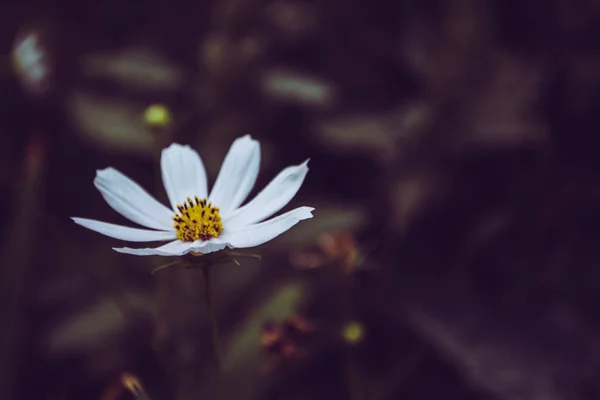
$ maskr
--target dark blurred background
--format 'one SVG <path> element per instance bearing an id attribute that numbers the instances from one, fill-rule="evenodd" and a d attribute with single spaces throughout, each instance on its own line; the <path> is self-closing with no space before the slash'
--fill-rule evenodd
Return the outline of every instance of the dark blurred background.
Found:
<path id="1" fill-rule="evenodd" d="M 214 292 L 221 332 L 228 399 L 426 399 L 575 400 L 600 398 L 600 160 L 597 156 L 600 108 L 600 0 L 379 0 L 370 2 L 353 0 L 79 1 L 6 0 L 0 3 L 0 110 L 0 399 L 42 400 L 215 399 L 211 341 L 200 271 L 172 268 L 151 273 L 166 260 L 117 254 L 110 248 L 122 243 L 76 226 L 68 217 L 79 216 L 119 223 L 126 222 L 106 205 L 92 183 L 96 170 L 113 165 L 165 202 L 158 161 L 161 148 L 173 142 L 190 144 L 202 155 L 212 182 L 232 140 L 249 132 L 262 143 L 262 163 L 257 188 L 264 186 L 280 169 L 310 157 L 311 170 L 293 205 L 316 206 L 315 217 L 256 250 L 263 260 L 221 266 L 215 270 Z"/>

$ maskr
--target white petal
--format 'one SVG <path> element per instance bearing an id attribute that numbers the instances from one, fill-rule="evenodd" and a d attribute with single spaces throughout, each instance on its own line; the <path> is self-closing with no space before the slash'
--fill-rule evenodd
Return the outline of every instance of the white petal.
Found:
<path id="1" fill-rule="evenodd" d="M 112 224 L 94 220 L 82 218 L 72 217 L 73 221 L 78 224 L 89 229 L 113 238 L 127 241 L 138 242 L 169 240 L 176 238 L 176 234 L 174 229 L 171 231 L 158 231 L 133 228 Z"/>
<path id="2" fill-rule="evenodd" d="M 224 232 L 219 238 L 236 248 L 245 248 L 257 246 L 271 240 L 276 237 L 285 232 L 302 220 L 312 218 L 312 211 L 315 209 L 311 207 L 300 207 L 279 216 L 258 224 L 250 225 L 240 229 L 229 232 L 226 226 Z"/>
<path id="3" fill-rule="evenodd" d="M 222 250 L 227 247 L 231 247 L 229 243 L 225 242 L 220 238 L 216 238 L 208 241 L 197 241 L 193 243 L 192 247 L 192 251 L 198 253 L 203 253 L 205 254 Z"/>
<path id="4" fill-rule="evenodd" d="M 137 249 L 131 248 L 112 248 L 117 252 L 134 255 L 143 256 L 149 255 L 172 256 L 181 256 L 190 252 L 204 253 L 204 254 L 224 249 L 228 245 L 217 238 L 209 241 L 183 242 L 177 240 L 156 248 L 141 248 Z"/>
<path id="5" fill-rule="evenodd" d="M 197 196 L 204 199 L 208 195 L 206 172 L 200 157 L 197 152 L 186 145 L 174 144 L 162 150 L 161 159 L 161 169 L 163 182 L 173 210 L 177 211 L 176 205 L 186 201 L 187 198 Z"/>
<path id="6" fill-rule="evenodd" d="M 249 203 L 238 209 L 229 217 L 224 222 L 228 229 L 234 229 L 261 221 L 271 216 L 279 211 L 288 204 L 295 195 L 301 186 L 306 176 L 308 169 L 306 160 L 303 164 L 289 167 L 283 170 L 252 200 Z"/>
<path id="7" fill-rule="evenodd" d="M 256 180 L 258 174 L 260 163 L 260 146 L 258 142 L 250 137 L 249 134 L 235 140 L 224 160 L 214 186 L 211 192 L 209 199 L 214 205 L 220 208 L 221 217 L 226 217 L 245 200 L 252 188 Z"/>
<path id="8" fill-rule="evenodd" d="M 166 207 L 157 201 L 136 183 L 118 171 L 112 168 L 105 168 L 107 169 L 97 171 L 96 177 L 94 183 L 108 204 L 116 211 L 130 220 L 146 227 L 162 230 L 171 230 L 173 223 L 172 219 L 173 213 Z"/>
<path id="9" fill-rule="evenodd" d="M 117 252 L 134 255 L 143 256 L 151 255 L 172 256 L 180 256 L 185 254 L 191 250 L 192 242 L 184 242 L 176 240 L 155 248 L 112 248 Z"/>

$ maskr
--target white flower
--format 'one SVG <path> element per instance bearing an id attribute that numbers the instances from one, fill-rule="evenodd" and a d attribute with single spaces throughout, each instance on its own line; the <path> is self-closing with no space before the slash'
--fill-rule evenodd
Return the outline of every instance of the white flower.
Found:
<path id="1" fill-rule="evenodd" d="M 161 161 L 162 179 L 171 205 L 171 209 L 158 202 L 136 183 L 113 168 L 98 170 L 94 183 L 106 201 L 113 209 L 132 221 L 150 229 L 133 228 L 82 218 L 72 218 L 77 224 L 105 235 L 122 240 L 136 242 L 171 241 L 155 248 L 113 248 L 118 252 L 136 255 L 180 256 L 189 252 L 208 253 L 228 248 L 247 248 L 257 246 L 271 240 L 288 230 L 300 221 L 312 217 L 313 207 L 301 207 L 265 221 L 288 204 L 300 188 L 308 171 L 307 161 L 299 165 L 285 168 L 252 200 L 241 206 L 253 187 L 258 174 L 260 161 L 260 147 L 257 141 L 247 135 L 235 140 L 226 156 L 210 195 L 208 193 L 206 172 L 198 153 L 187 146 L 174 144 L 162 150 Z"/>

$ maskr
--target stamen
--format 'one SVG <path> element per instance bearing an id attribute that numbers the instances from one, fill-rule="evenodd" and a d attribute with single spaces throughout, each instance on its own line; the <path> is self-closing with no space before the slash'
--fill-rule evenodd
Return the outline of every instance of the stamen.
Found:
<path id="1" fill-rule="evenodd" d="M 194 198 L 188 197 L 184 203 L 176 206 L 179 211 L 173 218 L 177 238 L 182 241 L 191 242 L 197 240 L 207 240 L 217 237 L 224 230 L 219 212 L 219 208 L 215 207 L 204 198 L 200 200 L 196 195 Z"/>

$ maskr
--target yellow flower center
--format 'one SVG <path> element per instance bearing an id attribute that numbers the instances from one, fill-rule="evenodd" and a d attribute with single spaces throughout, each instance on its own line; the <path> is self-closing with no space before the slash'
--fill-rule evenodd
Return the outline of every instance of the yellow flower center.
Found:
<path id="1" fill-rule="evenodd" d="M 178 239 L 182 241 L 192 242 L 198 240 L 206 240 L 217 237 L 223 230 L 223 226 L 218 207 L 213 207 L 212 204 L 205 199 L 194 198 L 194 200 L 188 197 L 186 202 L 176 207 L 180 211 L 173 216 L 174 226 Z"/>

